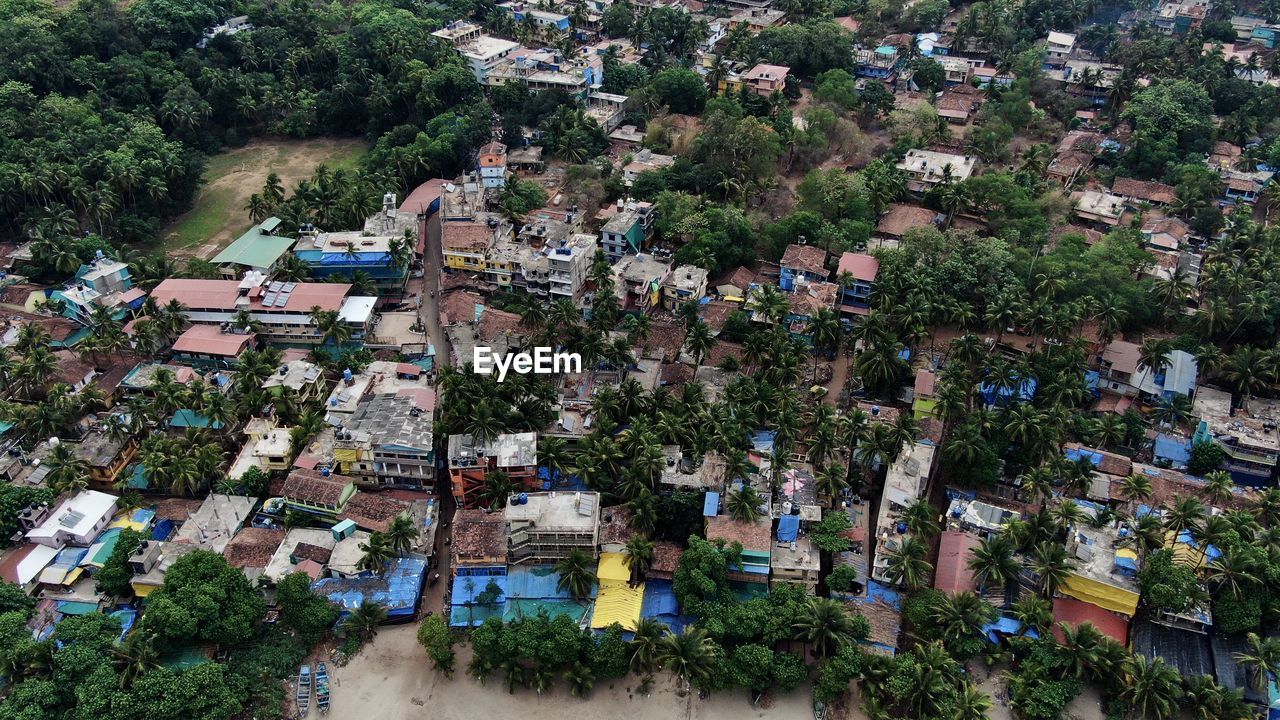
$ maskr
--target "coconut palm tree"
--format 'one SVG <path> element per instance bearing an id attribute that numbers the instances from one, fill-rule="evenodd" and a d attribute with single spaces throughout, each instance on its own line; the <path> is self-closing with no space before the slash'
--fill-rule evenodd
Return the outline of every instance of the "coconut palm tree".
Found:
<path id="1" fill-rule="evenodd" d="M 972 592 L 961 592 L 942 596 L 931 609 L 930 620 L 944 643 L 951 643 L 981 636 L 983 626 L 995 620 L 998 614 L 996 608 Z"/>
<path id="2" fill-rule="evenodd" d="M 349 614 L 341 624 L 340 629 L 344 635 L 353 635 L 360 638 L 362 642 L 370 640 L 376 635 L 378 625 L 386 621 L 388 614 L 385 606 L 375 602 L 364 602 Z"/>
<path id="3" fill-rule="evenodd" d="M 987 712 L 992 706 L 992 699 L 973 683 L 966 682 L 954 700 L 954 706 L 950 717 L 954 720 L 984 720 L 988 717 Z"/>
<path id="4" fill-rule="evenodd" d="M 641 581 L 645 576 L 654 561 L 654 543 L 646 537 L 638 535 L 628 539 L 624 550 L 628 567 L 631 574 L 631 580 L 633 585 Z"/>
<path id="5" fill-rule="evenodd" d="M 908 537 L 900 541 L 896 548 L 892 548 L 887 554 L 888 563 L 885 572 L 885 577 L 891 581 L 904 587 L 909 591 L 914 591 L 923 587 L 932 571 L 932 567 L 925 558 L 928 549 L 921 540 L 915 537 Z"/>
<path id="6" fill-rule="evenodd" d="M 694 358 L 695 364 L 700 365 L 714 342 L 714 338 L 708 325 L 699 319 L 690 326 L 685 338 L 684 346 Z"/>
<path id="7" fill-rule="evenodd" d="M 940 532 L 940 528 L 937 511 L 927 499 L 918 498 L 905 507 L 901 516 L 911 533 L 926 540 L 931 539 Z"/>
<path id="8" fill-rule="evenodd" d="M 357 570 L 371 572 L 376 575 L 380 575 L 385 569 L 395 552 L 387 535 L 380 532 L 372 532 L 366 542 L 360 544 L 359 549 L 364 553 L 356 565 Z"/>
<path id="9" fill-rule="evenodd" d="M 667 633 L 661 640 L 658 649 L 657 657 L 662 666 L 669 670 L 686 689 L 692 682 L 702 680 L 711 676 L 718 658 L 717 646 L 702 627 L 690 625 L 680 634 Z"/>
<path id="10" fill-rule="evenodd" d="M 981 592 L 989 584 L 996 584 L 1004 588 L 1017 581 L 1020 570 L 1020 564 L 1015 558 L 1015 547 L 1005 536 L 997 535 L 981 539 L 979 543 L 973 550 L 967 564 Z"/>
<path id="11" fill-rule="evenodd" d="M 626 506 L 631 510 L 630 529 L 647 536 L 653 532 L 656 527 L 657 520 L 656 507 L 656 498 L 652 492 L 645 491 L 641 493 L 627 502 Z"/>
<path id="12" fill-rule="evenodd" d="M 652 618 L 642 618 L 637 621 L 630 647 L 630 666 L 632 671 L 638 673 L 651 673 L 658 665 L 660 660 L 662 639 L 668 629 L 665 624 Z"/>
<path id="13" fill-rule="evenodd" d="M 845 466 L 837 462 L 832 462 L 821 468 L 816 474 L 817 487 L 819 494 L 828 498 L 828 507 L 834 507 L 844 490 L 849 487 L 848 478 L 848 471 Z"/>
<path id="14" fill-rule="evenodd" d="M 589 666 L 581 662 L 575 662 L 572 667 L 566 670 L 563 677 L 568 686 L 571 696 L 582 698 L 589 694 L 594 684 L 595 675 Z"/>
<path id="15" fill-rule="evenodd" d="M 797 618 L 793 626 L 795 639 L 808 643 L 819 656 L 826 657 L 843 647 L 857 640 L 853 618 L 846 607 L 838 601 L 826 598 L 811 597 Z"/>
<path id="16" fill-rule="evenodd" d="M 1128 709 L 1128 717 L 1156 720 L 1168 720 L 1178 713 L 1182 691 L 1177 671 L 1166 665 L 1161 658 L 1149 659 L 1144 654 L 1137 654 L 1130 657 L 1121 670 L 1124 686 L 1120 693 L 1120 698 Z"/>
<path id="17" fill-rule="evenodd" d="M 49 487 L 57 494 L 68 492 L 74 493 L 87 487 L 88 483 L 90 467 L 88 462 L 77 455 L 73 445 L 61 442 L 52 447 L 46 460 L 50 470 L 47 480 Z"/>
<path id="18" fill-rule="evenodd" d="M 1026 626 L 1035 629 L 1039 634 L 1044 635 L 1052 624 L 1052 607 L 1050 601 L 1044 598 L 1033 595 L 1027 595 L 1014 602 L 1010 609 L 1011 615 Z"/>
<path id="19" fill-rule="evenodd" d="M 730 493 L 726 503 L 726 509 L 733 520 L 746 523 L 755 523 L 759 518 L 759 508 L 763 501 L 755 488 L 749 485 L 744 485 L 740 490 Z"/>
<path id="20" fill-rule="evenodd" d="M 1222 505 L 1233 496 L 1234 482 L 1229 472 L 1222 470 L 1214 470 L 1205 474 L 1204 479 L 1206 484 L 1204 490 L 1209 502 L 1215 505 Z"/>
<path id="21" fill-rule="evenodd" d="M 559 577 L 557 589 L 562 591 L 567 589 L 575 600 L 580 601 L 590 596 L 597 582 L 596 574 L 592 568 L 593 564 L 591 556 L 584 551 L 575 549 L 555 564 L 555 570 Z"/>
<path id="22" fill-rule="evenodd" d="M 1028 566 L 1037 578 L 1037 586 L 1042 595 L 1047 598 L 1052 598 L 1058 589 L 1071 573 L 1072 567 L 1067 555 L 1066 550 L 1062 545 L 1048 541 L 1040 542 L 1034 549 Z"/>
<path id="23" fill-rule="evenodd" d="M 1171 531 L 1178 532 L 1185 530 L 1197 530 L 1203 522 L 1207 511 L 1204 505 L 1197 498 L 1189 496 L 1183 496 L 1175 499 L 1172 505 L 1167 507 L 1164 519 L 1166 528 Z"/>
<path id="24" fill-rule="evenodd" d="M 1250 686 L 1258 693 L 1265 693 L 1268 685 L 1280 672 L 1280 639 L 1270 638 L 1262 639 L 1257 633 L 1248 633 L 1246 637 L 1247 651 L 1234 654 L 1235 660 L 1248 669 Z"/>
<path id="25" fill-rule="evenodd" d="M 155 633 L 144 629 L 141 629 L 132 633 L 117 647 L 112 650 L 113 662 L 119 673 L 119 687 L 123 690 L 131 686 L 136 679 L 152 669 L 159 667 L 159 653 L 155 646 Z"/>
<path id="26" fill-rule="evenodd" d="M 400 513 L 391 521 L 385 534 L 390 545 L 397 555 L 403 556 L 411 550 L 420 533 L 413 521 L 407 513 Z"/>

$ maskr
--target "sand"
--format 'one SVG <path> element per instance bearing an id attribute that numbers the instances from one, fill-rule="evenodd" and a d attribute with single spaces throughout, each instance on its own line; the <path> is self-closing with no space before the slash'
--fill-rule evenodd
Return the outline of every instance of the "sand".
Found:
<path id="1" fill-rule="evenodd" d="M 396 720 L 429 717 L 433 720 L 496 720 L 516 717 L 520 720 L 569 720 L 579 718 L 625 718 L 629 720 L 669 720 L 676 717 L 692 720 L 745 720 L 764 717 L 806 720 L 813 717 L 807 687 L 774 699 L 769 709 L 751 707 L 746 691 L 723 693 L 704 700 L 679 696 L 669 675 L 659 675 L 648 698 L 634 693 L 638 680 L 632 676 L 609 683 L 598 683 L 586 700 L 571 697 L 561 682 L 552 692 L 540 696 L 532 690 L 519 690 L 513 695 L 507 693 L 497 674 L 484 685 L 464 673 L 470 655 L 468 647 L 459 645 L 458 673 L 450 680 L 432 670 L 424 651 L 415 640 L 416 625 L 385 627 L 347 666 L 330 670 L 333 688 L 331 717 L 347 720 Z"/>
<path id="2" fill-rule="evenodd" d="M 574 720 L 581 718 L 624 718 L 628 720 L 747 720 L 766 717 L 790 720 L 810 720 L 812 713 L 809 688 L 803 686 L 790 694 L 768 698 L 758 707 L 751 707 L 746 691 L 724 692 L 705 699 L 677 694 L 674 680 L 666 673 L 658 675 L 649 696 L 636 694 L 637 677 L 597 684 L 587 699 L 573 698 L 562 683 L 545 695 L 523 689 L 508 695 L 497 673 L 484 685 L 464 673 L 471 651 L 466 645 L 457 645 L 459 670 L 451 680 L 432 670 L 424 650 L 416 643 L 416 624 L 385 627 L 346 667 L 329 667 L 332 679 L 332 717 L 344 720 L 419 720 L 427 716 L 434 720 Z M 994 720 L 1013 720 L 1001 672 L 1007 667 L 1001 664 L 990 670 L 979 664 L 972 671 L 981 688 L 994 699 L 988 717 Z M 1068 706 L 1063 718 L 1074 720 L 1105 720 L 1097 691 L 1088 688 Z M 829 720 L 867 720 L 855 706 L 831 715 Z"/>

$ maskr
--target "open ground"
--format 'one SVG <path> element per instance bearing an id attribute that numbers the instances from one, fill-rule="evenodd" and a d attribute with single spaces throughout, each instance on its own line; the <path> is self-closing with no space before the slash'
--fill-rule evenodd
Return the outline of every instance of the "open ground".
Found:
<path id="1" fill-rule="evenodd" d="M 241 234 L 250 224 L 244 205 L 252 194 L 260 192 L 269 174 L 273 172 L 279 176 L 287 191 L 291 191 L 298 181 L 310 176 L 318 165 L 324 164 L 333 169 L 354 167 L 368 150 L 363 140 L 324 138 L 304 140 L 284 139 L 263 139 L 210 158 L 204 174 L 204 183 L 197 195 L 191 210 L 176 218 L 161 234 L 163 249 L 174 256 L 208 259 Z"/>

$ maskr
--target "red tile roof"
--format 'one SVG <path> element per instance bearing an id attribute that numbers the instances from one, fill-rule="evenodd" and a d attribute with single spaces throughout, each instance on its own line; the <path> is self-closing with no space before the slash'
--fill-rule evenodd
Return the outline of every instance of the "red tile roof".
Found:
<path id="1" fill-rule="evenodd" d="M 271 493 L 300 502 L 332 506 L 337 505 L 346 486 L 352 482 L 351 478 L 337 474 L 326 477 L 313 470 L 299 468 L 294 470 L 282 481 L 272 482 Z"/>
<path id="2" fill-rule="evenodd" d="M 465 290 L 457 290 L 446 293 L 441 300 L 439 308 L 441 326 L 447 326 L 463 324 L 475 321 L 475 311 L 476 305 L 484 305 L 484 299 L 479 295 Z"/>
<path id="3" fill-rule="evenodd" d="M 421 184 L 405 197 L 398 210 L 402 212 L 424 213 L 431 204 L 439 200 L 442 195 L 442 191 L 446 181 L 438 178 L 428 180 Z"/>
<path id="4" fill-rule="evenodd" d="M 371 531 L 384 532 L 389 528 L 391 522 L 397 515 L 407 512 L 409 508 L 408 502 L 385 496 L 366 492 L 358 492 L 348 500 L 339 516 L 339 520 L 351 519 L 359 528 Z"/>
<path id="5" fill-rule="evenodd" d="M 837 276 L 848 271 L 856 280 L 874 281 L 878 273 L 879 261 L 874 257 L 868 254 L 860 253 L 844 252 L 841 257 L 837 269 Z"/>
<path id="6" fill-rule="evenodd" d="M 251 334 L 224 333 L 218 325 L 192 325 L 177 338 L 172 347 L 173 351 L 181 353 L 219 355 L 225 357 L 237 357 L 249 347 L 255 337 Z"/>
<path id="7" fill-rule="evenodd" d="M 1162 183 L 1151 181 L 1143 181 L 1131 178 L 1116 178 L 1111 189 L 1114 194 L 1129 198 L 1164 204 L 1171 203 L 1176 200 L 1176 190 L 1171 186 Z"/>
<path id="8" fill-rule="evenodd" d="M 236 302 L 240 295 L 239 280 L 180 279 L 166 279 L 153 289 L 151 296 L 159 306 L 163 307 L 172 300 L 177 300 L 192 310 L 207 309 L 233 311 L 237 309 Z M 248 309 L 255 312 L 304 314 L 317 305 L 323 310 L 338 311 L 351 288 L 351 284 L 306 282 L 297 284 L 285 307 L 262 307 L 262 299 L 266 291 L 262 286 L 251 289 Z"/>
<path id="9" fill-rule="evenodd" d="M 1129 621 L 1123 617 L 1092 604 L 1069 598 L 1058 597 L 1053 600 L 1054 635 L 1060 642 L 1064 639 L 1061 629 L 1056 623 L 1062 622 L 1072 627 L 1076 627 L 1086 622 L 1090 623 L 1103 634 L 1127 645 L 1128 639 Z"/>
<path id="10" fill-rule="evenodd" d="M 936 566 L 934 588 L 944 592 L 953 593 L 976 590 L 976 585 L 972 573 L 967 566 L 973 550 L 979 545 L 979 538 L 969 533 L 956 531 L 946 531 L 941 534 L 938 560 Z"/>
<path id="11" fill-rule="evenodd" d="M 822 275 L 828 273 L 825 265 L 827 254 L 825 250 L 816 246 L 792 244 L 787 247 L 781 262 L 782 267 L 798 269 L 805 272 Z"/>
<path id="12" fill-rule="evenodd" d="M 761 519 L 751 523 L 741 522 L 724 515 L 706 518 L 706 536 L 708 540 L 722 539 L 729 543 L 739 542 L 744 550 L 760 552 L 768 552 L 771 547 L 771 523 Z"/>
<path id="13" fill-rule="evenodd" d="M 285 537 L 285 531 L 262 528 L 250 527 L 241 530 L 225 547 L 223 554 L 229 565 L 239 568 L 251 567 L 265 568 Z"/>

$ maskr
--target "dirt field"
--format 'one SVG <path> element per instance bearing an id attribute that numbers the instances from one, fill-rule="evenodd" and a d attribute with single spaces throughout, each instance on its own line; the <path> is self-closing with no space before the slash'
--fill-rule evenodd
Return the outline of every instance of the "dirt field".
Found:
<path id="1" fill-rule="evenodd" d="M 650 696 L 635 695 L 636 680 L 633 676 L 617 682 L 597 684 L 587 701 L 571 697 L 561 682 L 552 692 L 541 696 L 527 689 L 509 695 L 496 675 L 484 687 L 464 672 L 470 659 L 469 648 L 459 645 L 458 672 L 451 681 L 434 672 L 422 648 L 415 641 L 416 624 L 386 628 L 345 667 L 332 669 L 332 717 L 390 720 L 430 717 L 434 720 L 484 720 L 492 718 L 518 718 L 522 720 L 566 720 L 570 718 L 626 718 L 630 720 L 746 720 L 765 717 L 807 720 L 812 717 L 809 692 L 803 688 L 774 700 L 772 708 L 752 707 L 745 692 L 724 693 L 705 700 L 678 696 L 669 675 L 660 675 Z"/>
<path id="2" fill-rule="evenodd" d="M 205 183 L 197 195 L 193 208 L 170 224 L 163 232 L 163 249 L 176 256 L 192 256 L 208 259 L 245 231 L 250 223 L 244 206 L 250 196 L 261 191 L 269 173 L 276 172 L 289 192 L 301 178 L 309 177 L 318 165 L 325 164 L 331 168 L 354 167 L 367 150 L 365 143 L 357 139 L 323 139 L 306 140 L 262 140 L 210 158 L 204 176 Z"/>

